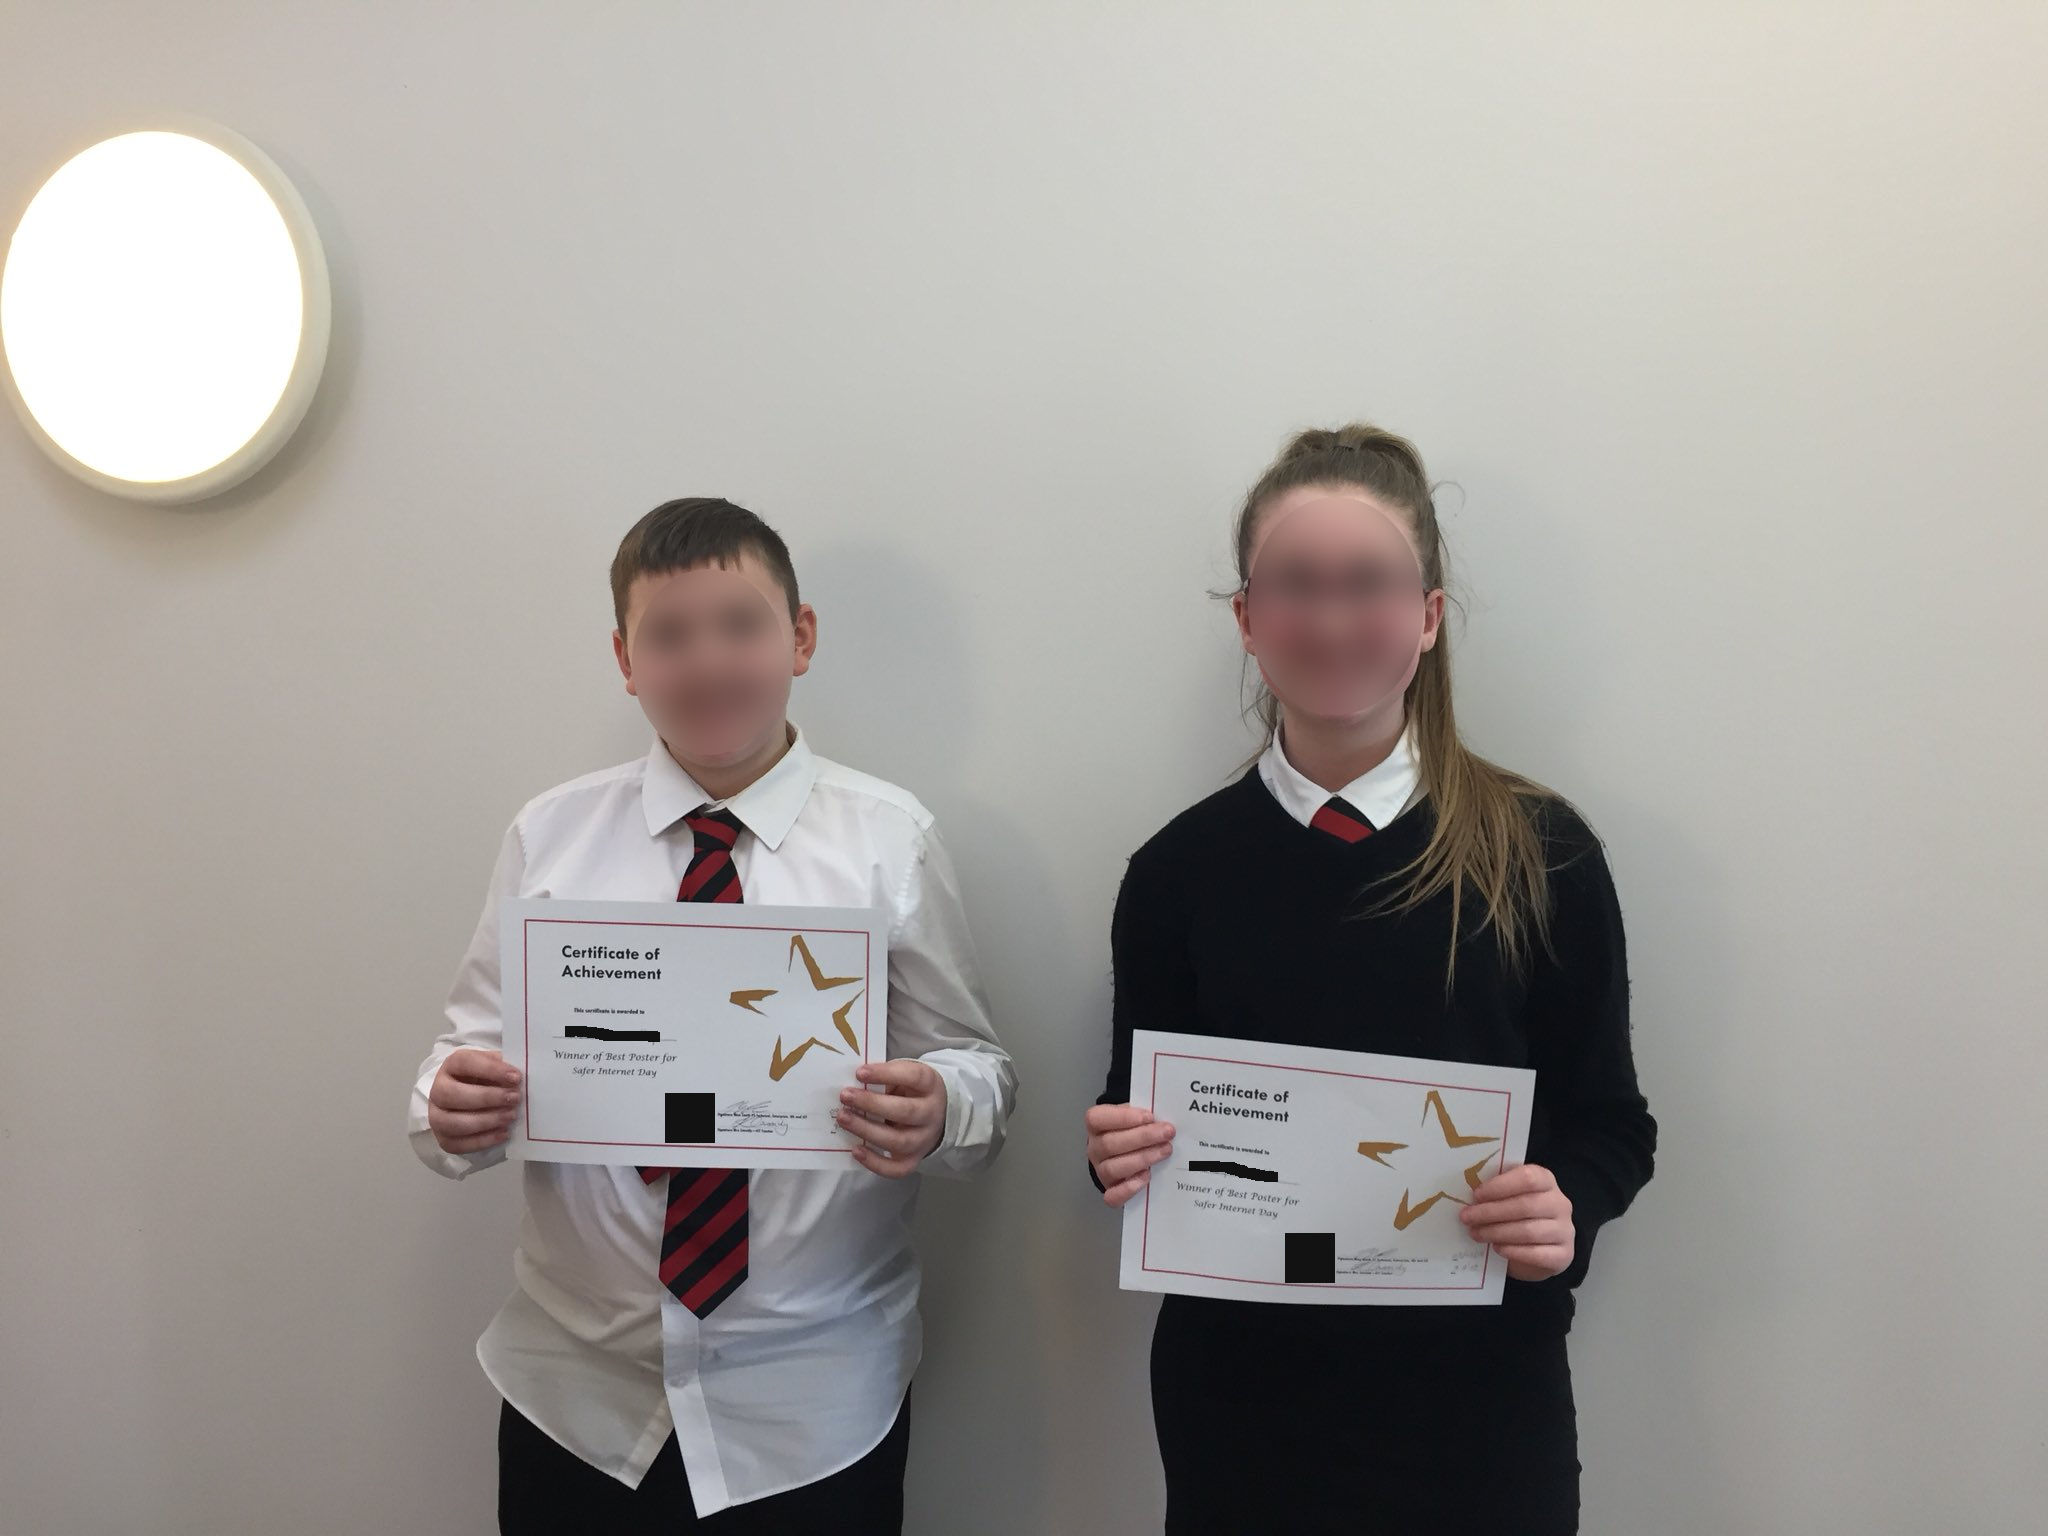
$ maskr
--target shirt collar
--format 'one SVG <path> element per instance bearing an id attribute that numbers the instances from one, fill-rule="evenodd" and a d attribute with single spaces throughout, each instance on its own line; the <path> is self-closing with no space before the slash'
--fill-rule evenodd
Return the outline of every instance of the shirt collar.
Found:
<path id="1" fill-rule="evenodd" d="M 769 849 L 776 849 L 794 824 L 817 778 L 817 762 L 800 730 L 792 724 L 790 746 L 783 756 L 760 778 L 724 802 L 716 802 L 679 766 L 658 734 L 648 754 L 641 791 L 649 836 L 659 836 L 687 815 L 708 803 L 722 804 Z"/>
<path id="2" fill-rule="evenodd" d="M 1336 793 L 1377 828 L 1384 828 L 1403 812 L 1415 795 L 1420 781 L 1420 767 L 1411 725 L 1384 760 Z M 1258 770 L 1262 780 L 1278 802 L 1297 821 L 1307 826 L 1317 811 L 1329 802 L 1333 794 L 1302 775 L 1287 759 L 1283 747 L 1279 731 L 1259 759 Z"/>

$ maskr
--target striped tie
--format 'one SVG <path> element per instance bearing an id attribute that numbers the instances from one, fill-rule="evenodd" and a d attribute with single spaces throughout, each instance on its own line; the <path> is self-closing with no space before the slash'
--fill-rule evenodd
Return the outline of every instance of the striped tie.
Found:
<path id="1" fill-rule="evenodd" d="M 697 1316 L 705 1318 L 745 1281 L 748 1271 L 748 1211 L 749 1177 L 747 1169 L 707 1169 L 642 1167 L 639 1171 L 647 1184 L 668 1175 L 668 1191 L 658 1275 L 664 1286 Z M 678 890 L 678 901 L 738 903 L 743 899 L 733 855 L 741 826 L 730 810 L 701 808 L 684 819 L 694 838 L 693 853 Z"/>
<path id="2" fill-rule="evenodd" d="M 1375 829 L 1371 822 L 1339 795 L 1318 809 L 1310 821 L 1309 826 L 1348 843 L 1355 843 L 1373 834 Z"/>

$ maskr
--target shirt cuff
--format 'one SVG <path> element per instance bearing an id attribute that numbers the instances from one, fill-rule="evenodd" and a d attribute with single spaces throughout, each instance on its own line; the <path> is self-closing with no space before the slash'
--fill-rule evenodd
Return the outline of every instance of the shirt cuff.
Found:
<path id="1" fill-rule="evenodd" d="M 428 1118 L 428 1096 L 433 1076 L 430 1072 L 417 1082 L 411 1096 L 407 1128 L 409 1140 L 416 1154 L 426 1166 L 444 1177 L 457 1180 L 506 1160 L 509 1145 L 503 1142 L 471 1154 L 455 1154 L 442 1150 L 431 1129 Z"/>
<path id="2" fill-rule="evenodd" d="M 945 1059 L 958 1054 L 980 1054 L 942 1051 L 920 1058 L 939 1075 L 946 1099 L 945 1122 L 940 1143 L 922 1162 L 922 1170 L 952 1177 L 969 1177 L 992 1159 L 1002 1143 L 1003 1131 L 995 1090 L 978 1064 Z"/>

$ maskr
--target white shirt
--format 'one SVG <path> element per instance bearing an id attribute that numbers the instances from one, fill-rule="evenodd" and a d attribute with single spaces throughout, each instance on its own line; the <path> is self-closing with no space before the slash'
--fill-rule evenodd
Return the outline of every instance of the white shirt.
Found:
<path id="1" fill-rule="evenodd" d="M 1326 790 L 1303 775 L 1287 759 L 1282 742 L 1284 723 L 1258 761 L 1259 776 L 1281 806 L 1304 827 L 1334 796 L 1340 796 L 1378 829 L 1383 829 L 1422 798 L 1419 756 L 1409 727 L 1386 759 L 1338 791 Z"/>
<path id="2" fill-rule="evenodd" d="M 517 1286 L 477 1344 L 482 1369 L 505 1398 L 571 1453 L 635 1487 L 673 1427 L 700 1515 L 817 1481 L 865 1456 L 888 1432 L 921 1355 L 920 1272 L 909 1231 L 919 1180 L 888 1180 L 856 1166 L 847 1172 L 756 1170 L 751 1174 L 748 1279 L 705 1320 L 675 1301 L 656 1275 L 667 1182 L 644 1183 L 635 1167 L 524 1162 L 525 1214 L 513 1265 Z M 744 826 L 734 854 L 744 900 L 761 904 L 875 906 L 889 914 L 888 1055 L 920 1058 L 944 1079 L 947 1101 L 943 1139 L 922 1168 L 965 1177 L 996 1156 L 1015 1097 L 1015 1070 L 992 1032 L 954 872 L 928 811 L 906 791 L 815 756 L 797 732 L 787 753 L 765 776 L 725 803 Z M 507 830 L 478 926 L 446 1004 L 448 1026 L 423 1064 L 411 1097 L 409 1139 L 426 1165 L 456 1180 L 506 1159 L 503 1144 L 469 1156 L 442 1152 L 427 1125 L 427 1094 L 443 1060 L 456 1047 L 501 1048 L 498 907 L 510 898 L 673 900 L 695 841 L 681 818 L 710 800 L 656 740 L 646 758 L 568 782 L 528 802 Z"/>

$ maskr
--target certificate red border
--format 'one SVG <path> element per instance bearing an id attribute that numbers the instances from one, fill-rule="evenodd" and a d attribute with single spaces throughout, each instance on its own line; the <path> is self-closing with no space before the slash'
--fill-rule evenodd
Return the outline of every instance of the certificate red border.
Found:
<path id="1" fill-rule="evenodd" d="M 1481 1088 L 1458 1084 L 1316 1068 L 1156 1049 L 1152 1054 L 1152 1107 L 1156 1116 L 1159 1063 L 1163 1059 L 1246 1066 L 1264 1070 L 1300 1072 L 1500 1096 L 1504 1099 L 1498 1173 L 1504 1166 L 1513 1089 Z M 1473 1285 L 1435 1285 L 1431 1286 L 1277 1281 L 1153 1266 L 1148 1261 L 1150 1198 L 1149 1182 L 1144 1192 L 1145 1204 L 1141 1227 L 1141 1272 L 1207 1279 L 1232 1284 L 1273 1287 L 1289 1291 L 1348 1290 L 1465 1292 L 1485 1289 L 1494 1249 L 1487 1244 L 1478 1281 Z"/>
<path id="2" fill-rule="evenodd" d="M 781 1141 L 763 1143 L 720 1141 L 697 1143 L 616 1141 L 568 1138 L 540 1138 L 531 1133 L 532 1089 L 530 1022 L 530 930 L 534 925 L 628 927 L 652 927 L 668 929 L 767 931 L 786 933 L 858 934 L 863 940 L 864 956 L 861 1033 L 863 1062 L 872 1062 L 869 1006 L 872 993 L 872 936 L 865 930 L 799 925 L 712 923 L 679 921 L 578 919 L 531 917 L 522 919 L 522 1025 L 527 1064 L 527 1091 L 522 1100 L 526 1123 L 525 1140 L 538 1145 L 561 1144 L 622 1148 L 689 1149 L 836 1153 L 852 1158 L 852 1146 L 793 1146 Z"/>

